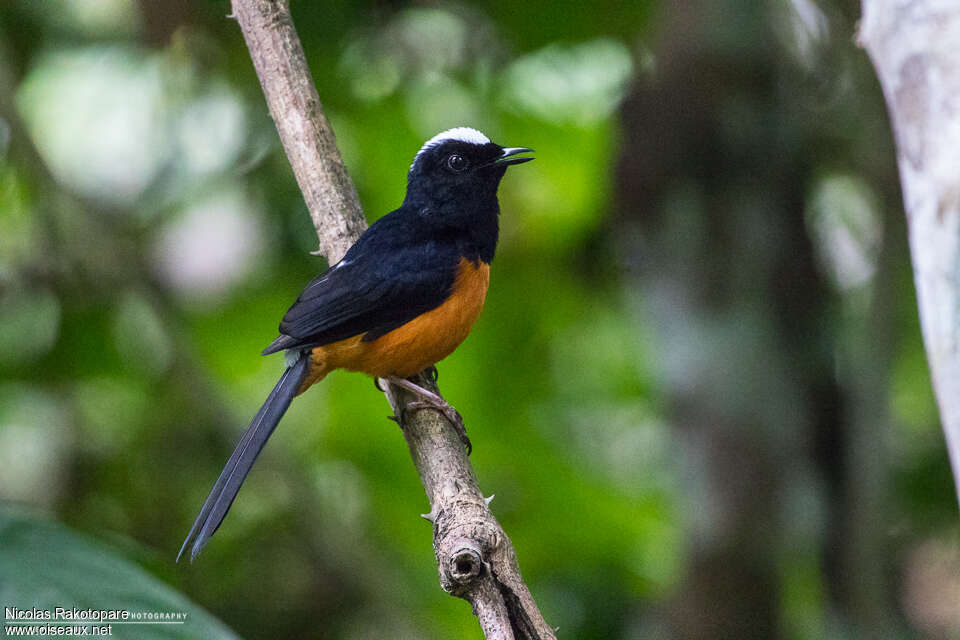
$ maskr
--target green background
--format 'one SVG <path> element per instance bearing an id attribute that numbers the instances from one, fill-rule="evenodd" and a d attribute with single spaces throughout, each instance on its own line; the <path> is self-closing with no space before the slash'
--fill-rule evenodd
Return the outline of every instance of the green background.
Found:
<path id="1" fill-rule="evenodd" d="M 536 161 L 509 171 L 500 188 L 502 233 L 486 307 L 470 338 L 439 367 L 441 390 L 466 418 L 479 482 L 517 550 L 523 574 L 548 621 L 566 638 L 956 638 L 960 627 L 960 530 L 953 487 L 920 337 L 893 149 L 881 94 L 865 56 L 852 42 L 858 3 L 677 2 L 374 3 L 294 2 L 293 13 L 324 106 L 370 221 L 400 205 L 408 164 L 424 140 L 449 126 L 474 126 L 502 145 L 536 148 Z M 325 266 L 306 210 L 271 122 L 239 30 L 226 2 L 94 0 L 24 2 L 0 5 L 0 513 L 0 606 L 87 598 L 117 591 L 162 606 L 176 589 L 245 638 L 480 638 L 470 607 L 439 589 L 424 494 L 384 398 L 359 374 L 336 373 L 295 402 L 247 481 L 225 524 L 195 564 L 174 564 L 175 553 L 235 442 L 281 372 L 280 358 L 258 356 L 301 288 Z M 198 618 L 182 637 L 214 637 Z M 37 561 L 62 571 L 38 578 Z"/>

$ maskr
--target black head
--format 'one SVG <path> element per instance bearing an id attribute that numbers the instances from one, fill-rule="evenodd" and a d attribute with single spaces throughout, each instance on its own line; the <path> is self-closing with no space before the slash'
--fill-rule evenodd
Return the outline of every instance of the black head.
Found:
<path id="1" fill-rule="evenodd" d="M 533 151 L 522 147 L 503 147 L 492 142 L 482 133 L 474 129 L 459 127 L 441 133 L 427 141 L 415 157 L 409 172 L 405 205 L 416 209 L 422 217 L 444 226 L 463 227 L 484 223 L 482 219 L 491 216 L 495 219 L 499 209 L 496 195 L 498 186 L 508 166 L 529 161 L 532 157 L 517 157 L 517 154 Z"/>

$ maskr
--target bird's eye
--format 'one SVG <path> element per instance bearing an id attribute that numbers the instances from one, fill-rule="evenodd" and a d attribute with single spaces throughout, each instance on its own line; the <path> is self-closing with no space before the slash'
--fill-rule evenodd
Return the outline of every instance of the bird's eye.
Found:
<path id="1" fill-rule="evenodd" d="M 469 165 L 469 161 L 461 155 L 453 154 L 447 157 L 446 163 L 447 167 L 452 171 L 457 173 L 465 171 Z"/>

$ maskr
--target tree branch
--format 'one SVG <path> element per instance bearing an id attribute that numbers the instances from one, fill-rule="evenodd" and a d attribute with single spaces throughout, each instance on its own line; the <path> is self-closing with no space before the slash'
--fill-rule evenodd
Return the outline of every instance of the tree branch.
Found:
<path id="1" fill-rule="evenodd" d="M 433 522 L 433 542 L 442 587 L 451 594 L 469 601 L 487 639 L 555 639 L 554 631 L 546 624 L 520 574 L 511 542 L 493 515 L 478 486 L 475 474 L 453 426 L 436 411 L 422 410 L 409 413 L 403 423 L 403 432 L 432 509 L 426 517 Z M 355 189 L 345 169 L 311 77 L 301 45 L 290 16 L 287 0 L 232 0 L 234 15 L 241 27 L 272 116 L 317 231 L 321 251 L 333 263 L 341 257 L 366 227 Z M 386 395 L 397 417 L 412 398 L 403 390 L 387 384 Z M 418 384 L 437 391 L 434 381 L 421 373 Z"/>
<path id="2" fill-rule="evenodd" d="M 922 331 L 957 489 L 960 495 L 960 171 L 960 41 L 960 7 L 955 0 L 864 0 L 859 40 L 870 56 L 882 85 L 895 135 L 900 176 L 909 228 L 909 237 Z"/>

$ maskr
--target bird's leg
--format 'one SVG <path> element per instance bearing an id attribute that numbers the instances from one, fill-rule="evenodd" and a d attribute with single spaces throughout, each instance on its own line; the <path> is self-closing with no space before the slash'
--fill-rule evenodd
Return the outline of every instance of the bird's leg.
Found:
<path id="1" fill-rule="evenodd" d="M 450 421 L 464 446 L 467 450 L 468 456 L 472 451 L 472 445 L 466 431 L 462 418 L 457 410 L 443 399 L 440 395 L 422 387 L 407 379 L 392 376 L 385 379 L 390 383 L 400 387 L 412 393 L 422 399 L 407 404 L 404 410 L 430 408 L 438 410 Z"/>
<path id="2" fill-rule="evenodd" d="M 435 383 L 438 381 L 439 375 L 438 369 L 433 365 L 432 365 L 423 370 L 425 374 Z"/>

